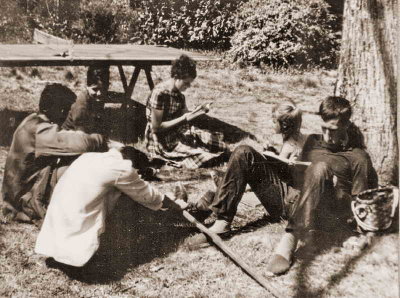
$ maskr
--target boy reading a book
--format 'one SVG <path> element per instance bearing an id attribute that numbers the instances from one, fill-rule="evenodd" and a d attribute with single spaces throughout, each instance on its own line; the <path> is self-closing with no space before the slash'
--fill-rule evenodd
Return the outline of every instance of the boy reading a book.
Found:
<path id="1" fill-rule="evenodd" d="M 313 162 L 305 171 L 303 185 L 300 197 L 296 202 L 290 216 L 286 231 L 277 247 L 268 267 L 269 271 L 276 275 L 284 273 L 290 268 L 294 251 L 296 250 L 298 240 L 302 239 L 310 248 L 314 241 L 313 236 L 318 224 L 322 222 L 325 217 L 322 211 L 326 211 L 328 206 L 334 211 L 339 212 L 344 219 L 350 210 L 351 195 L 356 195 L 365 190 L 377 187 L 377 176 L 358 129 L 350 120 L 352 110 L 349 101 L 341 97 L 330 97 L 324 99 L 319 108 L 319 113 L 323 121 L 321 135 L 312 135 L 308 138 L 304 147 L 302 159 Z"/>
<path id="2" fill-rule="evenodd" d="M 216 233 L 222 233 L 228 231 L 247 184 L 248 183 L 270 215 L 277 218 L 286 216 L 289 220 L 286 230 L 267 268 L 273 274 L 282 274 L 290 268 L 293 254 L 297 246 L 297 240 L 312 241 L 311 232 L 316 228 L 316 224 L 324 220 L 325 216 L 321 212 L 321 207 L 330 202 L 334 208 L 349 204 L 349 197 L 370 188 L 375 188 L 377 184 L 377 177 L 368 154 L 365 150 L 362 141 L 357 134 L 356 126 L 349 121 L 352 113 L 350 103 L 345 98 L 331 96 L 323 100 L 320 106 L 319 113 L 323 121 L 322 135 L 310 135 L 304 145 L 300 160 L 313 162 L 305 171 L 303 176 L 304 180 L 300 194 L 294 189 L 291 173 L 284 163 L 273 158 L 263 155 L 250 146 L 244 145 L 237 147 L 232 154 L 228 163 L 227 169 L 210 206 L 211 210 L 217 215 L 217 220 L 210 229 Z M 335 176 L 337 181 L 335 187 L 333 181 Z"/>
<path id="3" fill-rule="evenodd" d="M 221 181 L 217 182 L 217 189 L 216 193 L 209 191 L 193 204 L 195 209 L 207 211 L 211 209 L 218 215 L 218 219 L 210 230 L 218 234 L 229 231 L 231 222 L 236 213 L 237 207 L 248 183 L 260 200 L 270 215 L 277 218 L 287 215 L 284 199 L 292 200 L 299 193 L 291 186 L 293 185 L 292 172 L 296 167 L 298 171 L 304 171 L 304 163 L 299 161 L 306 137 L 300 130 L 302 122 L 302 111 L 291 101 L 284 101 L 274 107 L 273 112 L 273 118 L 276 132 L 282 135 L 283 139 L 282 151 L 278 155 L 270 151 L 266 151 L 262 154 L 258 152 L 250 146 L 239 146 L 234 152 L 228 163 L 228 169 Z M 249 173 L 246 165 L 241 163 L 242 159 L 247 155 L 251 156 L 251 168 Z"/>

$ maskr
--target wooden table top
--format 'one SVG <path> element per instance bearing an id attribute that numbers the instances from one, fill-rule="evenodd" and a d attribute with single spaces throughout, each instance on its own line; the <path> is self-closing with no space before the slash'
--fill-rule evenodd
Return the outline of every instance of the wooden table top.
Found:
<path id="1" fill-rule="evenodd" d="M 27 66 L 75 66 L 82 65 L 86 66 L 95 64 L 124 65 L 168 65 L 182 54 L 186 54 L 196 61 L 200 61 L 219 60 L 216 58 L 203 55 L 198 53 L 186 51 L 169 47 L 145 45 L 117 44 L 76 44 L 72 45 L 34 44 L 0 44 L 0 67 Z"/>

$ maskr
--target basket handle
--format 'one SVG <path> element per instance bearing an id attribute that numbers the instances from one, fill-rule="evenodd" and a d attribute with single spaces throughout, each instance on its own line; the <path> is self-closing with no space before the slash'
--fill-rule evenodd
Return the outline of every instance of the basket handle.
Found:
<path id="1" fill-rule="evenodd" d="M 397 207 L 398 209 L 399 197 L 399 190 L 396 186 L 394 189 L 393 187 L 393 196 L 392 209 L 391 218 L 393 218 L 395 214 Z"/>

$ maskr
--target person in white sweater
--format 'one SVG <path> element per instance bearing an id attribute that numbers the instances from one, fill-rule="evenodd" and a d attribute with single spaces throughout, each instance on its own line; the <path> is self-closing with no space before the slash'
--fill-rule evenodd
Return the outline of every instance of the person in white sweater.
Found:
<path id="1" fill-rule="evenodd" d="M 82 267 L 90 260 L 99 247 L 99 236 L 104 232 L 106 216 L 112 211 L 122 192 L 133 200 L 146 207 L 153 210 L 160 210 L 161 208 L 184 209 L 188 205 L 182 200 L 173 200 L 162 194 L 155 188 L 141 178 L 136 169 L 132 167 L 132 163 L 124 153 L 124 147 L 118 149 L 112 148 L 108 152 L 98 153 L 85 153 L 75 160 L 62 176 L 55 188 L 42 226 L 36 242 L 35 252 L 52 258 L 57 262 L 77 267 Z"/>

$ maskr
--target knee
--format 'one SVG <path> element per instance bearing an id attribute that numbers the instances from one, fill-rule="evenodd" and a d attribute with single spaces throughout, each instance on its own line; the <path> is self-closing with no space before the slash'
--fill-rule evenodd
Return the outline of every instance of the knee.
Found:
<path id="1" fill-rule="evenodd" d="M 239 159 L 244 157 L 253 152 L 254 152 L 254 150 L 251 146 L 247 145 L 239 145 L 239 146 L 235 148 L 231 156 L 231 158 Z"/>
<path id="2" fill-rule="evenodd" d="M 307 169 L 306 174 L 307 176 L 318 177 L 324 177 L 326 178 L 329 174 L 329 167 L 328 163 L 323 161 L 319 161 L 319 162 L 314 163 Z"/>
<path id="3" fill-rule="evenodd" d="M 370 163 L 370 158 L 367 152 L 363 150 L 359 149 L 354 149 L 356 150 L 353 150 L 354 155 L 353 156 L 353 162 L 356 167 L 365 167 L 369 165 Z"/>

